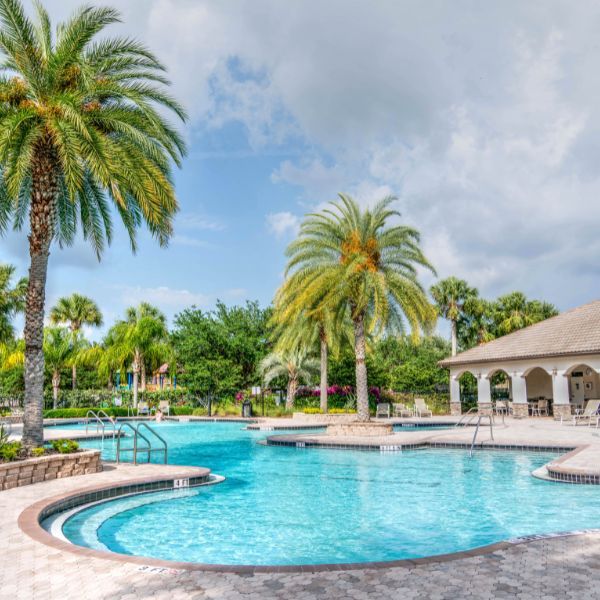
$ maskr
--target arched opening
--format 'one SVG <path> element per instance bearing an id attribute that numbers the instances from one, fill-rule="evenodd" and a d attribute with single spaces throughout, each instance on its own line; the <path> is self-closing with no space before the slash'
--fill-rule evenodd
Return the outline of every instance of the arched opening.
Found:
<path id="1" fill-rule="evenodd" d="M 478 396 L 477 380 L 473 373 L 466 371 L 457 377 L 460 385 L 460 390 L 461 408 L 462 412 L 465 412 L 472 408 L 477 406 Z"/>
<path id="2" fill-rule="evenodd" d="M 600 398 L 600 376 L 592 367 L 584 363 L 570 367 L 567 371 L 569 382 L 569 386 L 570 402 L 573 409 L 583 409 L 588 400 Z"/>
<path id="3" fill-rule="evenodd" d="M 510 401 L 512 398 L 512 387 L 511 379 L 508 373 L 502 369 L 498 369 L 493 372 L 488 374 L 488 378 L 490 379 L 491 395 L 492 401 L 494 402 L 498 400 L 503 401 Z"/>
<path id="4" fill-rule="evenodd" d="M 548 372 L 540 367 L 536 367 L 525 373 L 528 408 L 530 416 L 550 416 L 552 413 L 552 400 L 553 394 L 552 377 Z"/>

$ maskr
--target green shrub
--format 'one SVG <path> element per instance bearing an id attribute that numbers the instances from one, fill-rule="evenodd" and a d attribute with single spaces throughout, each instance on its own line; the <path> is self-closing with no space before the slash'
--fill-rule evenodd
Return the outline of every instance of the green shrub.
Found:
<path id="1" fill-rule="evenodd" d="M 14 441 L 12 442 L 6 442 L 0 446 L 0 460 L 6 462 L 10 462 L 16 460 L 19 456 L 22 449 L 22 442 Z"/>
<path id="2" fill-rule="evenodd" d="M 190 406 L 170 406 L 170 414 L 176 416 L 183 416 L 195 414 L 195 410 L 200 410 L 194 408 Z"/>
<path id="3" fill-rule="evenodd" d="M 199 407 L 192 410 L 192 415 L 195 416 L 207 416 L 207 409 L 203 407 Z"/>
<path id="4" fill-rule="evenodd" d="M 31 450 L 31 453 L 33 457 L 40 457 L 44 455 L 46 451 L 47 450 L 43 447 L 36 447 Z"/>
<path id="5" fill-rule="evenodd" d="M 79 445 L 77 441 L 66 439 L 61 439 L 59 440 L 54 440 L 51 442 L 53 449 L 62 454 L 69 454 L 75 452 L 79 449 Z"/>
<path id="6" fill-rule="evenodd" d="M 307 407 L 303 409 L 303 413 L 306 414 L 322 414 L 322 410 L 320 408 L 314 407 Z"/>
<path id="7" fill-rule="evenodd" d="M 109 416 L 116 417 L 123 417 L 128 416 L 128 412 L 127 408 L 117 407 L 102 409 L 99 407 L 93 407 L 91 408 L 73 408 L 53 409 L 44 411 L 44 418 L 50 419 L 51 418 L 85 418 L 89 410 L 93 410 L 96 412 L 103 409 Z"/>

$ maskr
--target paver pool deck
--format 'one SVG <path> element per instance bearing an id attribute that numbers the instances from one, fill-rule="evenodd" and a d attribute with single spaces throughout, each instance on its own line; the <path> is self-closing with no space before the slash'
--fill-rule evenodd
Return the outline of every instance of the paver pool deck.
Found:
<path id="1" fill-rule="evenodd" d="M 465 598 L 492 599 L 564 599 L 581 600 L 600 599 L 600 532 L 545 538 L 518 544 L 504 544 L 486 553 L 464 553 L 441 560 L 408 561 L 402 566 L 382 568 L 358 568 L 319 572 L 234 573 L 151 567 L 144 564 L 104 558 L 77 548 L 64 549 L 36 541 L 19 527 L 18 520 L 25 509 L 47 498 L 72 493 L 91 486 L 103 486 L 147 478 L 193 475 L 197 471 L 185 467 L 156 465 L 109 465 L 104 472 L 52 481 L 0 492 L 0 533 L 4 550 L 0 564 L 0 598 L 33 599 L 159 598 L 272 599 L 296 599 L 325 598 L 455 600 Z M 586 469 L 599 465 L 600 431 L 593 428 L 564 426 L 546 419 L 511 421 L 494 429 L 497 443 L 527 443 L 539 446 L 586 447 L 571 458 L 574 467 Z M 385 438 L 403 444 L 417 437 L 431 441 L 464 442 L 472 437 L 473 430 L 404 431 Z M 313 433 L 302 438 L 325 438 Z"/>

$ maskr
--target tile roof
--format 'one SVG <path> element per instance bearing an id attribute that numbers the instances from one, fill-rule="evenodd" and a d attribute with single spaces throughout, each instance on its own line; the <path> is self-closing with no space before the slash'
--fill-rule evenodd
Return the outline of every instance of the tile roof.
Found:
<path id="1" fill-rule="evenodd" d="M 438 364 L 444 367 L 478 363 L 558 356 L 581 355 L 600 353 L 600 300 L 596 300 L 543 321 L 445 359 Z"/>

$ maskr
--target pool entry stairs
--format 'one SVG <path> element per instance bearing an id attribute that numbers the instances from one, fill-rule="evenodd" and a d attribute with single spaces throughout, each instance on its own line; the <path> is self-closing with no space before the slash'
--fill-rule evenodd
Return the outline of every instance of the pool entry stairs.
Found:
<path id="1" fill-rule="evenodd" d="M 121 462 L 123 453 L 133 453 L 133 464 L 137 464 L 139 453 L 146 457 L 146 462 L 150 462 L 151 457 L 153 453 L 161 453 L 163 458 L 163 463 L 167 465 L 168 449 L 166 440 L 151 427 L 147 423 L 143 422 L 134 425 L 128 422 L 123 422 L 119 427 L 116 434 L 117 439 L 116 458 L 117 463 Z M 133 441 L 133 446 L 122 446 L 122 439 L 128 439 L 131 437 Z M 130 430 L 130 435 L 125 434 L 124 430 Z M 151 440 L 155 442 L 154 447 Z"/>

